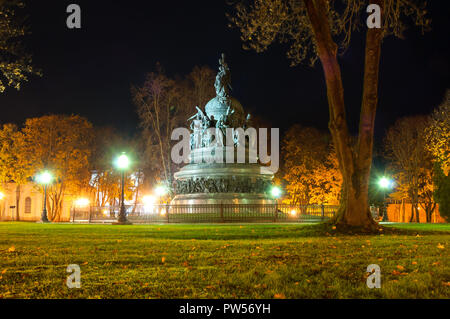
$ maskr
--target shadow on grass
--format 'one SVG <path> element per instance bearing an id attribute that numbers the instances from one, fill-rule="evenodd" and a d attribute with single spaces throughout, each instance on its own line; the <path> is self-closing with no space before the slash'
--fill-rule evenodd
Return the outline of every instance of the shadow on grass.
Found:
<path id="1" fill-rule="evenodd" d="M 129 238 L 188 240 L 226 240 L 291 238 L 348 236 L 357 235 L 361 236 L 394 235 L 403 235 L 412 236 L 437 234 L 450 235 L 450 225 L 436 226 L 431 225 L 425 226 L 420 225 L 396 224 L 387 226 L 380 225 L 377 233 L 368 233 L 356 228 L 337 229 L 330 223 L 306 224 L 180 224 L 125 225 L 71 224 L 46 224 L 24 223 L 0 223 L 0 232 L 7 236 L 22 235 L 25 230 L 29 236 L 48 237 L 58 235 L 76 238 L 100 237 L 106 239 L 119 237 L 124 239 Z"/>

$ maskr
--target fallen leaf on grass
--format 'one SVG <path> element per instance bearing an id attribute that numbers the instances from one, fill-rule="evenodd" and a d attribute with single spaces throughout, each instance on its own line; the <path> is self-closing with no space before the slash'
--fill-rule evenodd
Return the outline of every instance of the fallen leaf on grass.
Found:
<path id="1" fill-rule="evenodd" d="M 439 244 L 441 243 L 438 243 L 437 248 L 440 249 L 444 249 L 445 247 L 446 246 Z"/>
<path id="2" fill-rule="evenodd" d="M 164 257 L 162 257 L 161 262 L 164 263 L 166 258 Z"/>
<path id="3" fill-rule="evenodd" d="M 285 299 L 286 298 L 284 294 L 280 293 L 281 294 L 275 294 L 274 297 L 276 299 Z"/>
<path id="4" fill-rule="evenodd" d="M 401 265 L 397 265 L 397 269 L 402 270 L 404 270 L 404 267 Z"/>
<path id="5" fill-rule="evenodd" d="M 14 252 L 15 251 L 15 247 L 14 246 L 10 246 L 12 247 L 8 248 L 8 252 Z"/>
<path id="6" fill-rule="evenodd" d="M 395 275 L 408 275 L 408 273 L 404 272 L 398 272 L 400 271 L 393 270 L 392 274 Z"/>

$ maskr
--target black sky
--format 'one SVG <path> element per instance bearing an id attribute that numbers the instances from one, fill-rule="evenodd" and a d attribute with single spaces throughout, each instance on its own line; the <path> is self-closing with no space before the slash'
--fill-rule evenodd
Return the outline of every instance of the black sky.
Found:
<path id="1" fill-rule="evenodd" d="M 320 63 L 311 69 L 307 64 L 291 68 L 281 45 L 274 45 L 262 54 L 243 50 L 238 30 L 228 28 L 225 12 L 231 10 L 224 0 L 188 1 L 123 1 L 38 0 L 28 1 L 29 23 L 32 34 L 26 41 L 28 50 L 33 53 L 35 64 L 43 70 L 44 76 L 40 78 L 34 77 L 18 92 L 11 89 L 0 95 L 1 116 L 0 123 L 13 122 L 20 124 L 27 118 L 52 113 L 73 113 L 85 116 L 96 125 L 112 125 L 125 135 L 137 132 L 138 120 L 130 94 L 130 85 L 142 83 L 147 72 L 154 71 L 156 62 L 160 61 L 169 75 L 186 74 L 196 65 L 206 64 L 216 69 L 220 53 L 225 51 L 232 73 L 233 93 L 247 110 L 270 120 L 274 127 L 286 128 L 295 122 L 327 129 L 328 114 L 325 86 Z M 380 102 L 376 120 L 376 134 L 379 140 L 388 126 L 401 116 L 428 113 L 439 104 L 449 83 L 449 2 L 434 0 L 429 6 L 434 29 L 422 36 L 415 28 L 406 34 L 406 40 L 388 38 L 383 43 L 380 74 Z M 352 45 L 341 58 L 349 121 L 352 130 L 356 130 L 361 98 L 364 45 L 364 36 L 355 36 Z M 82 30 L 69 30 L 66 26 L 66 6 L 71 3 L 80 4 L 82 11 Z"/>

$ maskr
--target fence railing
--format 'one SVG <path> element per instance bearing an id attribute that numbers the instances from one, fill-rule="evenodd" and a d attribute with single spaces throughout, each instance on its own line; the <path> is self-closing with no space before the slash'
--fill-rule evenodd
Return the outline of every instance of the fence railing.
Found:
<path id="1" fill-rule="evenodd" d="M 126 205 L 126 209 L 127 219 L 133 223 L 215 223 L 238 222 L 314 222 L 327 220 L 335 216 L 338 206 L 322 205 L 300 205 L 278 204 L 212 204 L 174 205 L 162 204 L 149 206 L 141 205 Z M 102 207 L 96 207 L 92 206 L 84 208 L 72 208 L 71 212 L 70 221 L 76 223 L 111 223 L 117 221 L 120 206 Z"/>

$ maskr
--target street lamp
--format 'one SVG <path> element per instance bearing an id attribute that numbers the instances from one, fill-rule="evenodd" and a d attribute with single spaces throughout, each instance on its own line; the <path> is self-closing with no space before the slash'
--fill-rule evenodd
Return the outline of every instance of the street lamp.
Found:
<path id="1" fill-rule="evenodd" d="M 272 186 L 271 192 L 272 196 L 277 199 L 278 198 L 281 196 L 281 189 L 279 187 L 275 186 L 273 188 Z"/>
<path id="2" fill-rule="evenodd" d="M 385 196 L 386 190 L 390 189 L 392 187 L 393 181 L 388 178 L 383 176 L 383 177 L 380 178 L 378 182 L 379 187 L 382 189 L 383 193 L 383 217 L 382 221 L 385 222 L 389 221 L 388 220 L 387 213 L 386 199 Z"/>
<path id="3" fill-rule="evenodd" d="M 275 199 L 275 205 L 274 220 L 276 223 L 278 216 L 278 199 L 281 195 L 282 192 L 280 188 L 276 186 L 273 186 L 271 190 L 271 194 Z"/>
<path id="4" fill-rule="evenodd" d="M 42 214 L 40 222 L 44 223 L 48 223 L 49 222 L 47 214 L 46 202 L 47 198 L 47 185 L 50 184 L 53 178 L 51 174 L 47 171 L 43 172 L 37 176 L 37 182 L 44 185 L 44 202 Z"/>
<path id="5" fill-rule="evenodd" d="M 130 224 L 127 219 L 126 216 L 126 211 L 124 203 L 124 189 L 125 171 L 129 166 L 129 160 L 126 154 L 122 153 L 116 160 L 115 164 L 118 169 L 121 170 L 121 201 L 118 219 L 118 222 L 115 224 Z"/>

